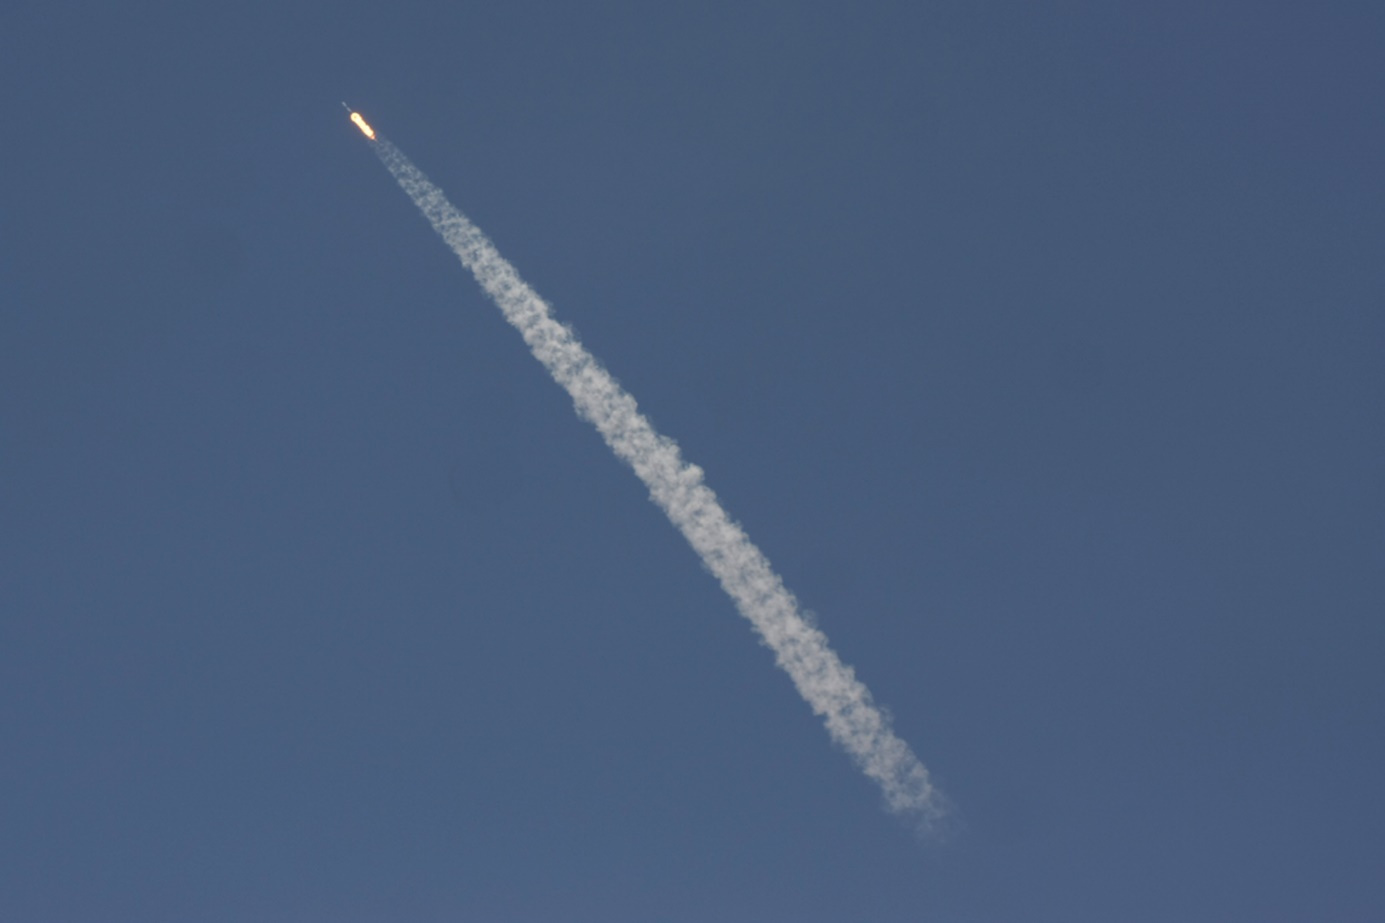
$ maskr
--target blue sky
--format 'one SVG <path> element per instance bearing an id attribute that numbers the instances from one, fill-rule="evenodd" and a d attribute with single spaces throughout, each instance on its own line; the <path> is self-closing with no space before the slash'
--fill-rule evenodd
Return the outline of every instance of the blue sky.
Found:
<path id="1" fill-rule="evenodd" d="M 812 4 L 264 4 L 115 7 L 17 1 L 0 11 L 0 78 L 8 138 L 0 197 L 0 918 L 19 920 L 1373 920 L 1385 916 L 1380 768 L 1385 751 L 1385 321 L 1382 14 L 1366 4 Z M 341 99 L 362 110 L 465 210 L 698 465 L 961 810 L 949 843 L 919 844 L 830 740 L 696 558 L 433 234 L 345 119 Z"/>

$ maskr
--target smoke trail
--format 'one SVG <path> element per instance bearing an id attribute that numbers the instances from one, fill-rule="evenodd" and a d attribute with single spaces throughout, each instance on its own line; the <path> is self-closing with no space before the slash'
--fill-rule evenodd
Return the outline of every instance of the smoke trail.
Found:
<path id="1" fill-rule="evenodd" d="M 573 398 L 578 414 L 594 424 L 614 453 L 633 467 L 656 503 L 681 532 L 774 653 L 779 666 L 788 673 L 802 696 L 824 720 L 830 735 L 881 788 L 890 811 L 913 816 L 928 830 L 947 813 L 947 801 L 932 785 L 926 768 L 891 730 L 887 716 L 873 702 L 871 694 L 829 646 L 826 636 L 804 619 L 793 596 L 740 526 L 731 520 L 703 479 L 702 469 L 683 460 L 676 443 L 655 431 L 632 398 L 579 342 L 571 328 L 553 319 L 546 304 L 520 277 L 489 240 L 391 143 L 379 137 L 373 146 L 383 163 L 524 339 L 536 357 Z"/>

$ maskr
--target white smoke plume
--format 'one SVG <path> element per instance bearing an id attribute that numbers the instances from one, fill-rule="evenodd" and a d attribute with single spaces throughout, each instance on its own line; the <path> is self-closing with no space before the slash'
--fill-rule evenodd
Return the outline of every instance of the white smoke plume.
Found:
<path id="1" fill-rule="evenodd" d="M 890 727 L 887 715 L 873 702 L 871 694 L 830 647 L 824 633 L 804 619 L 797 602 L 766 559 L 703 482 L 703 470 L 683 460 L 677 444 L 654 430 L 633 399 L 580 343 L 571 328 L 553 319 L 548 306 L 521 278 L 490 242 L 399 149 L 381 137 L 372 145 L 392 175 L 526 341 L 535 356 L 572 397 L 579 415 L 592 423 L 615 454 L 630 465 L 649 490 L 652 499 L 680 531 L 763 639 L 815 713 L 823 717 L 830 735 L 880 787 L 890 811 L 915 818 L 924 830 L 933 829 L 948 811 L 946 799 L 933 787 L 927 770 Z"/>

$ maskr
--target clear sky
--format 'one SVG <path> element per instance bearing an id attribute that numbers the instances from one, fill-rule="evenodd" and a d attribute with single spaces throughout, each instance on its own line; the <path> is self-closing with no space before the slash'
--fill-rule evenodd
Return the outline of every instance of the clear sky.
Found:
<path id="1" fill-rule="evenodd" d="M 383 3 L 93 4 L 12 0 L 0 6 L 0 545 L 0 921 L 1090 921 L 1385 920 L 1385 261 L 1385 13 L 1368 3 Z M 920 844 L 838 749 L 696 558 L 397 188 L 340 109 L 358 107 L 466 211 L 694 462 L 878 698 L 960 811 L 951 841 Z"/>

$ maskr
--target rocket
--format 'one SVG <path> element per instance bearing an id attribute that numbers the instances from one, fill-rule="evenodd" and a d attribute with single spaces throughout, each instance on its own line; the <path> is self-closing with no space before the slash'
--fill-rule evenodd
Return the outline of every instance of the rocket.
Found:
<path id="1" fill-rule="evenodd" d="M 353 110 L 343 100 L 342 105 L 350 115 L 350 119 L 362 132 L 368 139 L 375 140 L 376 136 L 374 129 L 365 121 L 359 113 Z"/>

